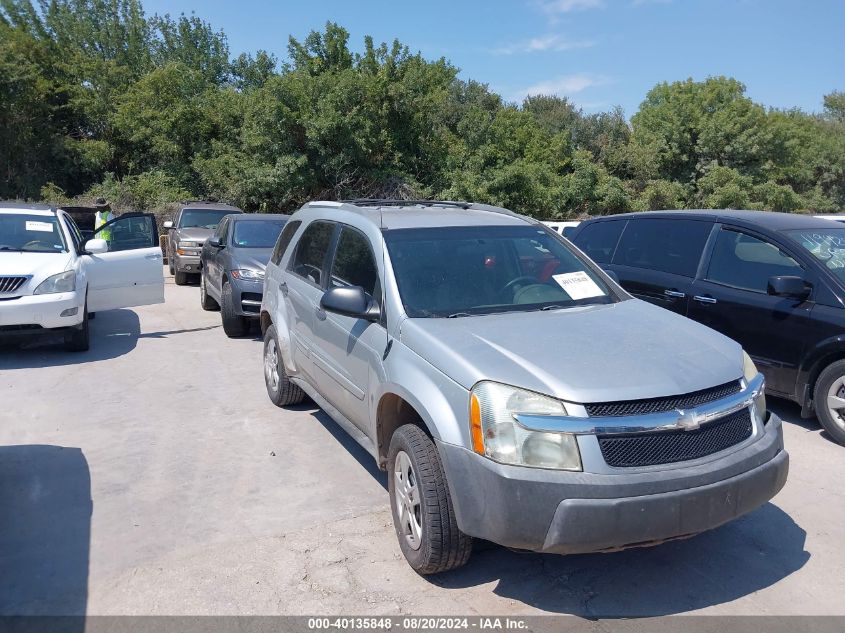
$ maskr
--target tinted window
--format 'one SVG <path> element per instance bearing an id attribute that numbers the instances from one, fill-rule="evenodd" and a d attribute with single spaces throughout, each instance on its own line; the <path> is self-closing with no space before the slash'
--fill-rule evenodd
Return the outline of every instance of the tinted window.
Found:
<path id="1" fill-rule="evenodd" d="M 412 317 L 459 317 L 473 314 L 565 308 L 582 304 L 611 303 L 614 299 L 610 291 L 598 275 L 566 246 L 562 240 L 546 229 L 532 226 L 473 226 L 391 230 L 384 233 L 405 311 Z"/>
<path id="2" fill-rule="evenodd" d="M 795 275 L 801 273 L 801 267 L 796 261 L 773 244 L 756 238 L 744 233 L 723 228 L 719 233 L 707 272 L 706 278 L 711 281 L 735 287 L 767 293 L 769 277 L 779 275 Z"/>
<path id="3" fill-rule="evenodd" d="M 704 246 L 713 225 L 709 222 L 678 219 L 643 219 L 629 221 L 616 252 L 613 263 L 617 264 L 649 269 L 690 277 L 695 276 Z"/>
<path id="4" fill-rule="evenodd" d="M 301 221 L 298 220 L 287 223 L 282 231 L 276 244 L 271 259 L 272 263 L 277 265 L 280 263 L 286 249 L 301 224 Z"/>
<path id="5" fill-rule="evenodd" d="M 274 246 L 285 224 L 286 220 L 241 220 L 233 223 L 233 234 L 232 245 L 236 247 L 249 248 L 270 248 Z"/>
<path id="6" fill-rule="evenodd" d="M 379 292 L 377 294 L 378 276 L 377 267 L 369 241 L 363 234 L 356 230 L 344 226 L 339 240 L 331 272 L 331 285 L 336 286 L 360 286 L 370 295 L 378 298 Z"/>
<path id="7" fill-rule="evenodd" d="M 597 222 L 585 225 L 574 241 L 577 246 L 587 254 L 590 258 L 599 263 L 610 263 L 620 235 L 625 225 L 625 221 L 610 221 L 606 222 Z"/>
<path id="8" fill-rule="evenodd" d="M 14 213 L 2 212 L 0 216 L 0 251 L 40 252 L 45 253 L 65 252 L 67 249 L 63 233 L 61 229 L 56 215 L 29 214 L 25 212 Z"/>
<path id="9" fill-rule="evenodd" d="M 124 215 L 108 223 L 94 232 L 93 237 L 106 240 L 110 252 L 131 250 L 154 247 L 158 246 L 155 222 L 153 216 L 143 215 L 130 216 Z"/>
<path id="10" fill-rule="evenodd" d="M 323 284 L 323 273 L 325 260 L 330 244 L 335 225 L 329 222 L 317 221 L 309 225 L 299 239 L 291 266 L 292 272 L 319 285 Z"/>

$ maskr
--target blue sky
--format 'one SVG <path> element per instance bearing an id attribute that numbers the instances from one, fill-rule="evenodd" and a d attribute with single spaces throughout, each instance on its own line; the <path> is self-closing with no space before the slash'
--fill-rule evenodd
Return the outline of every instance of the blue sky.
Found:
<path id="1" fill-rule="evenodd" d="M 527 93 L 553 93 L 567 96 L 590 113 L 620 104 L 628 116 L 634 114 L 649 89 L 658 82 L 721 75 L 733 76 L 746 84 L 750 97 L 767 106 L 820 111 L 823 95 L 836 89 L 845 90 L 845 0 L 486 0 L 428 0 L 415 2 L 376 0 L 314 0 L 310 2 L 243 0 L 144 0 L 147 13 L 194 13 L 227 33 L 232 54 L 265 48 L 284 60 L 289 33 L 301 39 L 312 29 L 321 29 L 327 20 L 336 21 L 350 31 L 352 49 L 360 50 L 364 35 L 369 34 L 378 42 L 397 39 L 430 59 L 444 56 L 461 69 L 461 77 L 485 82 L 509 100 L 520 100 Z"/>

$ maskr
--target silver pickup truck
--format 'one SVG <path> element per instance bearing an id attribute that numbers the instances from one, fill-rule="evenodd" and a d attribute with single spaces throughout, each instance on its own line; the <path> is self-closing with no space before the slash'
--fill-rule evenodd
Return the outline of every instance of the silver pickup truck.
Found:
<path id="1" fill-rule="evenodd" d="M 739 344 L 704 326 L 630 296 L 572 244 L 538 222 L 499 208 L 469 203 L 362 201 L 356 203 L 310 202 L 290 217 L 267 267 L 260 318 L 264 337 L 264 370 L 267 393 L 278 407 L 298 403 L 307 394 L 369 451 L 388 476 L 391 508 L 400 547 L 410 565 L 422 575 L 462 566 L 470 557 L 472 536 L 514 548 L 562 554 L 608 551 L 688 537 L 725 523 L 766 503 L 784 486 L 789 468 L 780 419 L 766 408 L 763 377 Z"/>

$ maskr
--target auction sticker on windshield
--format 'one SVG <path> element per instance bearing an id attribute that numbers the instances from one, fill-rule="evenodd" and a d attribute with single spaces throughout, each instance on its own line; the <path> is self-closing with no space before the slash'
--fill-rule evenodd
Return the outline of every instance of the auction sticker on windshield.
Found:
<path id="1" fill-rule="evenodd" d="M 553 275 L 553 278 L 573 300 L 605 296 L 603 290 L 583 271 Z"/>
<path id="2" fill-rule="evenodd" d="M 25 225 L 26 231 L 53 232 L 54 225 L 50 222 L 26 221 Z"/>

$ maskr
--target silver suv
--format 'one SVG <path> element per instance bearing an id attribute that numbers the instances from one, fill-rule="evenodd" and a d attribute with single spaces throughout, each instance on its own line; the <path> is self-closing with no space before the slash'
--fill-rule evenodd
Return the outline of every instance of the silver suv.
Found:
<path id="1" fill-rule="evenodd" d="M 763 505 L 784 486 L 789 468 L 779 418 L 766 410 L 763 379 L 739 345 L 709 328 L 630 296 L 574 246 L 535 220 L 479 203 L 358 201 L 350 203 L 310 202 L 290 217 L 267 267 L 261 312 L 266 388 L 276 406 L 296 404 L 308 395 L 367 449 L 388 474 L 390 501 L 400 547 L 410 565 L 421 574 L 442 572 L 466 563 L 474 536 L 514 548 L 563 554 L 606 551 L 687 537 L 722 524 Z"/>

